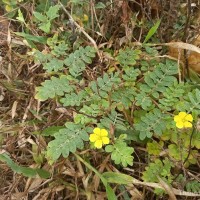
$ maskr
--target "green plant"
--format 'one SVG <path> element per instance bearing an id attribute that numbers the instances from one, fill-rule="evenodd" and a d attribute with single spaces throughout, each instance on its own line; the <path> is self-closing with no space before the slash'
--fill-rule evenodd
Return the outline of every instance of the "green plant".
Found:
<path id="1" fill-rule="evenodd" d="M 37 164 L 42 164 L 45 158 L 51 166 L 62 158 L 75 157 L 100 178 L 110 199 L 116 199 L 114 192 L 108 183 L 124 184 L 133 182 L 132 177 L 119 173 L 107 172 L 100 174 L 90 163 L 92 159 L 89 154 L 83 158 L 78 155 L 81 150 L 98 152 L 102 157 L 106 155 L 116 164 L 116 168 L 133 166 L 134 159 L 138 159 L 137 151 L 144 150 L 144 161 L 150 160 L 146 165 L 142 178 L 144 182 L 151 182 L 160 183 L 160 180 L 171 186 L 174 178 L 173 172 L 197 163 L 200 137 L 199 130 L 197 124 L 200 113 L 200 90 L 188 81 L 184 83 L 179 81 L 179 66 L 177 62 L 171 59 L 160 56 L 158 49 L 147 43 L 157 31 L 161 21 L 157 21 L 144 38 L 143 44 L 135 46 L 131 43 L 117 50 L 111 49 L 97 48 L 88 36 L 90 43 L 86 43 L 81 34 L 91 29 L 94 20 L 87 16 L 89 1 L 79 1 L 75 0 L 67 2 L 71 9 L 71 13 L 67 14 L 70 20 L 63 20 L 62 26 L 57 19 L 61 19 L 61 3 L 57 5 L 50 1 L 38 3 L 36 9 L 33 13 L 33 23 L 38 33 L 33 35 L 34 31 L 30 29 L 22 10 L 18 9 L 18 21 L 25 25 L 25 30 L 17 35 L 23 37 L 33 49 L 29 52 L 30 60 L 41 66 L 44 73 L 43 81 L 35 88 L 35 97 L 43 106 L 48 102 L 55 102 L 56 106 L 63 108 L 70 113 L 70 118 L 66 117 L 64 124 L 60 121 L 40 132 L 45 138 L 48 144 L 44 154 L 39 157 L 33 157 Z M 40 173 L 37 169 L 28 169 L 18 166 L 8 157 L 1 155 L 1 159 L 17 173 L 36 175 Z M 187 184 L 186 189 L 193 192 L 198 190 L 199 184 L 195 181 Z M 94 8 L 103 9 L 110 5 L 99 2 Z M 156 189 L 156 194 L 162 194 L 164 190 Z M 71 35 L 75 37 L 75 41 L 70 40 Z M 95 12 L 95 21 L 102 22 L 97 18 Z M 17 8 L 17 2 L 12 6 Z M 140 144 L 142 148 L 137 148 Z"/>
<path id="2" fill-rule="evenodd" d="M 91 47 L 80 47 L 73 51 L 69 44 L 65 45 L 66 43 L 59 40 L 59 34 L 47 39 L 47 43 L 52 51 L 46 54 L 37 50 L 34 54 L 35 59 L 43 65 L 43 69 L 52 77 L 48 80 L 45 80 L 41 85 L 36 88 L 36 93 L 35 98 L 41 101 L 45 101 L 53 98 L 63 106 L 72 109 L 77 113 L 73 115 L 73 120 L 49 135 L 54 138 L 48 144 L 46 155 L 48 161 L 51 165 L 58 160 L 61 155 L 66 158 L 78 149 L 88 148 L 88 141 L 94 127 L 105 129 L 109 132 L 109 144 L 105 143 L 105 152 L 110 155 L 115 164 L 125 167 L 134 163 L 134 149 L 129 142 L 133 139 L 139 142 L 147 140 L 147 148 L 149 156 L 157 156 L 155 162 L 149 164 L 143 174 L 143 181 L 159 182 L 158 177 L 168 184 L 172 184 L 173 176 L 170 170 L 175 167 L 168 159 L 163 160 L 160 155 L 164 149 L 168 151 L 167 156 L 187 166 L 196 162 L 196 150 L 192 149 L 188 154 L 188 148 L 198 147 L 198 130 L 192 134 L 192 129 L 185 131 L 178 130 L 173 119 L 177 111 L 182 111 L 191 112 L 194 117 L 194 124 L 199 113 L 199 89 L 193 89 L 186 84 L 178 83 L 177 76 L 178 72 L 177 63 L 168 59 L 146 61 L 143 57 L 142 53 L 142 49 L 133 50 L 130 48 L 121 49 L 115 59 L 119 66 L 113 72 L 105 71 L 101 74 L 97 72 L 94 79 L 88 80 L 85 76 L 90 65 L 92 65 L 96 51 Z M 155 55 L 148 48 L 143 53 L 150 57 Z M 162 194 L 164 190 L 156 189 L 154 193 Z M 149 142 L 149 140 L 155 137 L 160 141 Z M 94 137 L 91 141 L 96 141 L 99 139 Z M 191 144 L 188 143 L 190 137 L 192 137 Z"/>

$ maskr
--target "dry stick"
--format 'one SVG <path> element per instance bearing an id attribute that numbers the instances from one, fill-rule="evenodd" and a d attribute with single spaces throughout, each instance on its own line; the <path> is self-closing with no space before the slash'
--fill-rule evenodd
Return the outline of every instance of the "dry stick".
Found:
<path id="1" fill-rule="evenodd" d="M 11 79 L 13 75 L 12 74 L 12 61 L 11 63 L 12 59 L 12 47 L 10 43 L 11 43 L 11 36 L 10 31 L 8 28 L 7 43 L 9 48 L 8 53 L 9 51 L 8 59 L 9 57 L 8 70 L 8 77 L 11 77 Z M 9 81 L 11 81 L 10 79 Z"/>
<path id="2" fill-rule="evenodd" d="M 79 29 L 79 31 L 83 33 L 93 45 L 94 47 L 97 51 L 97 53 L 101 61 L 101 56 L 96 43 L 92 37 L 86 33 L 84 29 L 77 23 L 66 9 L 63 4 L 59 1 L 59 3 L 64 11 L 67 15 L 69 18 L 69 20 L 71 20 L 75 26 Z"/>
<path id="3" fill-rule="evenodd" d="M 93 0 L 90 0 L 90 4 L 91 14 L 91 19 L 92 33 L 93 38 L 94 36 L 94 19 L 93 6 Z"/>
<path id="4" fill-rule="evenodd" d="M 165 188 L 159 183 L 147 182 L 143 182 L 138 180 L 134 178 L 133 179 L 133 185 L 141 185 L 149 187 L 157 188 L 165 190 Z M 179 190 L 174 188 L 170 188 L 175 195 L 182 196 L 196 197 L 200 197 L 200 193 L 187 192 L 182 190 Z"/>
<path id="5" fill-rule="evenodd" d="M 160 184 L 165 190 L 168 194 L 169 195 L 169 199 L 172 200 L 177 200 L 177 199 L 173 191 L 172 192 L 172 188 L 166 183 L 158 176 L 157 177 L 158 179 Z"/>
<path id="6" fill-rule="evenodd" d="M 100 31 L 101 29 L 101 27 L 98 19 L 94 5 L 94 4 L 93 2 L 92 9 L 94 13 L 95 19 L 99 28 Z"/>
<path id="7" fill-rule="evenodd" d="M 181 42 L 171 42 L 167 43 L 158 43 L 156 44 L 152 43 L 148 43 L 144 45 L 151 46 L 167 46 L 178 49 L 185 49 L 187 50 L 196 52 L 200 54 L 200 48 L 192 44 Z M 142 46 L 143 44 L 139 42 L 134 42 L 133 45 L 136 46 Z"/>
<path id="8" fill-rule="evenodd" d="M 183 82 L 181 80 L 181 73 L 180 66 L 181 52 L 179 48 L 178 50 L 178 60 L 177 61 L 178 69 L 179 83 Z"/>
<path id="9" fill-rule="evenodd" d="M 187 35 L 189 34 L 187 34 L 190 23 L 191 13 L 191 0 L 187 0 L 187 18 L 185 26 L 184 34 L 182 39 L 185 43 L 187 40 Z M 187 74 L 188 79 L 190 77 L 188 64 L 187 51 L 188 50 L 184 49 L 184 52 L 185 66 Z"/>

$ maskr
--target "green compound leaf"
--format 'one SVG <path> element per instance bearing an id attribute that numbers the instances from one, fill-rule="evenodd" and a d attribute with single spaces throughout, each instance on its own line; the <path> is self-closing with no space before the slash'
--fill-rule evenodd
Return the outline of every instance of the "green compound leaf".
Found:
<path id="1" fill-rule="evenodd" d="M 111 96 L 112 101 L 117 103 L 121 103 L 124 107 L 126 109 L 128 109 L 132 104 L 135 98 L 136 94 L 136 92 L 134 88 L 128 87 L 122 87 L 124 88 L 120 88 L 112 93 Z"/>
<path id="2" fill-rule="evenodd" d="M 163 141 L 160 141 L 159 143 L 155 141 L 151 142 L 148 142 L 147 145 L 147 150 L 149 154 L 154 155 L 159 155 L 160 153 L 163 149 L 164 144 Z"/>
<path id="3" fill-rule="evenodd" d="M 58 71 L 63 69 L 64 62 L 61 60 L 55 59 L 57 58 L 52 58 L 50 61 L 44 64 L 43 65 L 43 69 L 47 70 L 47 72 L 53 72 L 51 71 L 57 72 L 58 72 Z"/>
<path id="4" fill-rule="evenodd" d="M 146 137 L 151 138 L 153 134 L 159 135 L 160 136 L 166 129 L 166 123 L 167 123 L 165 119 L 167 118 L 167 115 L 163 113 L 158 109 L 157 108 L 152 111 L 148 112 L 145 116 L 142 116 L 140 121 L 139 122 L 135 124 L 135 129 L 140 132 L 140 139 L 142 140 L 146 138 Z"/>
<path id="5" fill-rule="evenodd" d="M 77 94 L 76 93 L 66 94 L 64 98 L 60 98 L 62 99 L 60 100 L 63 104 L 65 106 L 80 106 L 80 105 L 85 103 L 88 102 L 92 101 L 92 100 L 86 91 L 83 90 L 81 91 Z"/>
<path id="6" fill-rule="evenodd" d="M 168 147 L 169 155 L 178 161 L 182 161 L 180 160 L 184 161 L 184 159 L 186 159 L 188 155 L 187 149 L 185 148 L 183 148 L 179 149 L 181 148 L 177 145 L 175 144 L 172 144 L 168 145 Z M 188 159 L 189 160 L 191 157 Z"/>
<path id="7" fill-rule="evenodd" d="M 173 167 L 173 163 L 171 163 L 167 158 L 162 162 L 161 160 L 157 159 L 156 158 L 155 162 L 151 163 L 146 167 L 145 166 L 145 171 L 143 173 L 142 179 L 147 182 L 159 182 L 158 177 L 162 178 L 162 180 L 169 184 L 171 184 L 173 177 L 171 173 L 171 168 Z"/>
<path id="8" fill-rule="evenodd" d="M 47 43 L 51 49 L 55 49 L 54 48 L 59 42 L 63 42 L 64 43 L 63 41 L 59 41 L 58 37 L 58 33 L 56 33 L 52 36 L 54 37 L 50 37 L 47 39 Z"/>
<path id="9" fill-rule="evenodd" d="M 167 59 L 165 64 L 161 63 L 151 72 L 145 74 L 144 79 L 145 83 L 140 86 L 140 91 L 141 91 L 136 97 L 136 105 L 138 106 L 142 106 L 143 109 L 147 110 L 150 106 L 152 103 L 150 97 L 153 98 L 158 99 L 160 95 L 161 94 L 166 91 L 166 89 L 172 85 L 173 85 L 176 80 L 176 77 L 172 76 L 175 75 L 178 73 L 177 69 L 178 69 L 177 65 L 174 61 L 168 60 Z"/>
<path id="10" fill-rule="evenodd" d="M 87 116 L 96 117 L 103 114 L 103 108 L 102 110 L 100 106 L 101 104 L 101 100 L 100 103 L 99 101 L 100 105 L 95 104 L 91 104 L 90 106 L 85 105 L 81 108 L 83 109 L 79 109 L 81 110 L 79 111 Z"/>
<path id="11" fill-rule="evenodd" d="M 69 49 L 68 45 L 64 42 L 63 41 L 61 42 L 57 45 L 54 45 L 52 50 L 51 53 L 57 57 L 66 55 L 67 53 L 65 52 L 69 50 Z"/>
<path id="12" fill-rule="evenodd" d="M 196 113 L 196 115 L 199 115 L 200 113 L 200 90 L 196 88 L 197 89 L 195 89 L 191 92 L 190 92 L 182 98 L 184 98 L 184 101 L 183 99 L 177 103 L 176 108 L 177 110 L 182 111 L 188 111 L 188 113 L 193 112 L 191 113 Z"/>
<path id="13" fill-rule="evenodd" d="M 51 80 L 47 80 L 41 84 L 43 86 L 36 87 L 36 93 L 35 98 L 41 101 L 44 101 L 48 99 L 49 98 L 53 98 L 58 95 L 58 96 L 62 96 L 65 94 L 63 93 L 68 93 L 73 91 L 73 88 L 69 83 L 67 76 L 63 75 L 60 78 L 52 77 Z"/>
<path id="14" fill-rule="evenodd" d="M 140 71 L 141 70 L 144 74 L 145 72 L 148 73 L 150 71 L 152 71 L 152 67 L 155 66 L 157 66 L 159 63 L 157 59 L 152 59 L 148 61 L 144 60 L 142 60 L 140 61 L 141 65 Z M 150 48 L 150 53 L 155 52 L 154 51 L 154 48 Z M 150 54 L 151 58 L 153 56 L 157 56 L 160 54 L 154 55 L 152 55 Z M 149 54 L 148 51 L 147 53 Z"/>
<path id="15" fill-rule="evenodd" d="M 74 117 L 74 122 L 77 124 L 84 124 L 84 125 L 93 123 L 94 124 L 98 123 L 96 122 L 98 121 L 94 118 L 89 117 L 83 114 L 76 114 Z"/>
<path id="16" fill-rule="evenodd" d="M 170 144 L 169 146 L 168 144 L 169 154 L 169 155 L 176 159 L 177 160 L 179 160 L 179 162 L 182 158 L 183 156 L 183 159 L 187 157 L 187 155 L 188 155 L 186 151 L 179 150 L 181 149 L 175 144 Z"/>
<path id="17" fill-rule="evenodd" d="M 183 161 L 187 158 L 188 154 L 188 148 L 181 148 L 177 145 L 175 144 L 172 144 L 168 145 L 168 147 L 169 155 L 175 159 L 175 160 L 179 161 Z M 191 150 L 191 151 L 186 163 L 185 162 L 185 166 L 189 166 L 189 164 L 195 164 L 197 160 L 196 161 L 196 157 L 198 152 L 197 150 Z"/>
<path id="18" fill-rule="evenodd" d="M 173 85 L 167 88 L 165 92 L 163 92 L 163 98 L 159 99 L 159 108 L 161 108 L 163 110 L 170 111 L 175 109 L 175 105 L 179 102 L 181 97 L 183 97 L 184 91 L 185 93 L 184 88 L 184 83 L 179 83 L 176 81 L 175 80 L 174 85 Z"/>
<path id="19" fill-rule="evenodd" d="M 62 129 L 61 128 L 58 132 L 54 134 L 55 139 L 48 143 L 47 152 L 47 158 L 50 164 L 56 161 L 61 155 L 66 158 L 67 157 L 68 157 L 70 152 L 75 153 L 77 148 L 81 149 L 85 146 L 84 145 L 83 141 L 88 141 L 89 138 L 88 133 L 92 133 L 92 129 L 91 128 L 87 128 L 80 124 L 75 124 L 71 122 L 67 122 L 69 123 L 66 123 L 66 128 Z"/>
<path id="20" fill-rule="evenodd" d="M 92 47 L 88 46 L 85 48 L 81 47 L 73 53 L 70 54 L 64 61 L 65 65 L 69 67 L 69 71 L 72 76 L 76 77 L 80 76 L 85 69 L 86 68 L 86 64 L 90 64 L 92 63 L 92 59 L 90 58 L 94 58 L 96 53 L 96 50 Z"/>
<path id="21" fill-rule="evenodd" d="M 194 91 L 189 93 L 188 95 L 190 102 L 192 105 L 192 107 L 190 107 L 190 111 L 192 111 L 196 110 L 200 111 L 200 90 L 199 89 L 195 89 Z"/>
<path id="22" fill-rule="evenodd" d="M 96 95 L 98 95 L 103 98 L 107 98 L 110 91 L 111 91 L 115 88 L 118 88 L 118 85 L 120 82 L 121 81 L 119 77 L 119 73 L 112 74 L 114 73 L 109 74 L 105 73 L 102 78 L 100 77 L 95 81 L 90 82 L 89 86 Z"/>
<path id="23" fill-rule="evenodd" d="M 136 83 L 135 82 L 137 78 L 140 74 L 140 70 L 139 69 L 135 69 L 132 67 L 125 67 L 123 68 L 125 73 L 122 75 L 123 80 L 126 81 L 125 84 L 125 85 L 129 86 L 131 82 L 132 83 Z"/>
<path id="24" fill-rule="evenodd" d="M 124 117 L 123 115 L 119 113 L 114 110 L 110 110 L 112 111 L 106 116 L 101 118 L 103 119 L 100 120 L 100 124 L 103 128 L 104 127 L 108 129 L 110 129 L 111 124 L 112 125 L 114 126 L 117 131 L 117 129 L 120 130 L 127 130 L 127 125 L 125 123 Z"/>
<path id="25" fill-rule="evenodd" d="M 193 135 L 192 140 L 193 145 L 198 149 L 200 149 L 200 132 L 196 131 Z"/>
<path id="26" fill-rule="evenodd" d="M 147 54 L 154 57 L 154 56 L 158 56 L 159 54 L 158 49 L 157 51 L 156 47 L 152 47 L 148 46 L 145 45 L 144 47 Z M 149 65 L 149 64 L 153 66 L 157 64 L 155 63 L 159 63 L 159 61 L 155 58 L 156 59 L 152 59 L 145 64 Z"/>
<path id="27" fill-rule="evenodd" d="M 66 94 L 64 98 L 61 99 L 61 101 L 64 105 L 65 106 L 78 106 L 82 105 L 86 103 L 97 104 L 103 99 L 101 98 L 107 98 L 110 91 L 114 88 L 118 87 L 118 83 L 120 82 L 119 73 L 111 74 L 104 73 L 103 77 L 99 77 L 96 81 L 91 81 L 88 87 L 81 91 L 77 93 Z M 95 109 L 93 110 L 100 109 L 100 107 L 98 106 L 93 108 Z M 84 107 L 87 111 L 87 105 L 84 105 Z M 103 104 L 101 105 L 104 107 L 105 107 Z"/>
<path id="28" fill-rule="evenodd" d="M 123 67 L 128 66 L 132 66 L 136 64 L 136 59 L 137 61 L 140 57 L 139 56 L 141 53 L 141 51 L 136 49 L 137 50 L 133 50 L 129 48 L 124 49 L 126 50 L 120 50 L 118 55 L 116 59 L 117 59 L 117 60 L 120 64 Z"/>
<path id="29" fill-rule="evenodd" d="M 34 58 L 35 62 L 45 63 L 49 61 L 47 60 L 51 60 L 52 58 L 51 54 L 45 54 L 37 50 L 34 52 Z"/>
<path id="30" fill-rule="evenodd" d="M 152 104 L 152 100 L 145 92 L 141 92 L 137 94 L 135 98 L 136 100 L 136 104 L 137 106 L 141 106 L 144 110 L 148 110 L 149 106 L 150 108 Z"/>
<path id="31" fill-rule="evenodd" d="M 199 194 L 200 190 L 200 182 L 196 181 L 198 180 L 194 180 L 189 182 L 186 184 L 186 191 L 190 192 L 197 193 Z"/>
<path id="32" fill-rule="evenodd" d="M 57 72 L 64 69 L 64 61 L 60 59 L 56 58 L 58 57 L 66 55 L 68 53 L 66 52 L 68 49 L 68 45 L 63 42 L 62 42 L 57 45 L 57 43 L 54 44 L 50 53 L 45 53 L 38 51 L 39 50 L 34 51 L 34 58 L 35 62 L 39 62 L 43 65 L 43 69 L 45 69 L 48 73 L 51 72 Z M 48 38 L 48 43 L 51 43 L 51 39 L 54 40 L 51 38 L 49 39 Z"/>
<path id="33" fill-rule="evenodd" d="M 115 163 L 116 164 L 122 164 L 123 167 L 127 167 L 128 165 L 132 166 L 133 165 L 133 161 L 134 157 L 132 155 L 133 151 L 134 153 L 134 148 L 130 147 L 128 147 L 125 141 L 121 138 L 120 138 L 115 141 L 115 144 L 111 145 L 107 145 L 105 148 L 105 151 L 109 153 L 111 153 L 111 158 Z"/>
<path id="34" fill-rule="evenodd" d="M 27 167 L 24 167 L 20 166 L 13 161 L 6 153 L 2 153 L 4 154 L 0 154 L 0 159 L 1 161 L 6 163 L 13 171 L 19 174 L 21 174 L 27 177 L 36 177 L 34 176 L 38 175 L 43 178 L 48 178 L 50 175 L 50 173 L 45 170 L 37 168 L 35 169 Z"/>

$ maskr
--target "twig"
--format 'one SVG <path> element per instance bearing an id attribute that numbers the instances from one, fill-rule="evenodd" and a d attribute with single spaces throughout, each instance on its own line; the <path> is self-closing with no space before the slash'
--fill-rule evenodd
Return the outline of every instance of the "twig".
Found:
<path id="1" fill-rule="evenodd" d="M 143 182 L 138 180 L 134 178 L 133 177 L 133 182 L 131 182 L 135 185 L 141 185 L 149 187 L 157 188 L 165 190 L 165 188 L 158 183 L 148 182 Z M 176 188 L 171 188 L 172 192 L 176 195 L 183 196 L 198 197 L 200 197 L 200 194 L 199 193 L 187 192 L 182 190 L 174 189 Z"/>
<path id="2" fill-rule="evenodd" d="M 179 83 L 181 83 L 181 73 L 180 66 L 181 52 L 179 48 L 178 50 L 178 60 L 177 61 L 178 71 Z"/>
<path id="3" fill-rule="evenodd" d="M 93 0 L 90 0 L 90 4 L 91 14 L 91 19 L 92 33 L 92 37 L 94 37 L 94 19 L 93 6 Z"/>
<path id="4" fill-rule="evenodd" d="M 59 3 L 64 11 L 72 22 L 79 30 L 79 31 L 83 33 L 93 45 L 94 47 L 97 51 L 97 53 L 101 60 L 101 56 L 96 43 L 92 37 L 86 33 L 84 29 L 75 21 L 71 15 L 66 9 L 63 4 L 59 1 Z"/>
<path id="5" fill-rule="evenodd" d="M 177 200 L 177 199 L 173 191 L 172 190 L 172 189 L 166 182 L 162 180 L 163 179 L 158 176 L 157 177 L 158 179 L 160 184 L 165 190 L 168 194 L 169 195 L 169 199 L 172 200 Z"/>
<path id="6" fill-rule="evenodd" d="M 190 23 L 191 13 L 191 0 L 187 0 L 187 18 L 185 26 L 183 38 L 182 37 L 183 42 L 187 42 L 187 35 L 189 34 L 187 34 Z M 187 51 L 188 50 L 184 49 L 184 52 L 185 66 L 187 74 L 188 79 L 190 77 L 189 70 L 188 62 Z"/>

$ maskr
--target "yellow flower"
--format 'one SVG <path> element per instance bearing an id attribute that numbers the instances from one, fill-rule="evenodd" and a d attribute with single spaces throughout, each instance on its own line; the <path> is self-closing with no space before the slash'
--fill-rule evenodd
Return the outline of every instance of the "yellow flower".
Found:
<path id="1" fill-rule="evenodd" d="M 191 123 L 193 120 L 193 118 L 191 114 L 187 114 L 186 112 L 180 112 L 178 115 L 174 116 L 174 120 L 176 123 L 176 127 L 180 129 L 185 128 L 190 128 L 192 127 L 192 123 Z"/>
<path id="2" fill-rule="evenodd" d="M 96 128 L 94 129 L 92 135 L 91 133 L 89 138 L 90 142 L 94 143 L 94 146 L 99 149 L 102 148 L 103 145 L 105 144 L 109 144 L 110 141 L 109 140 L 108 134 L 107 130 L 98 128 Z"/>

